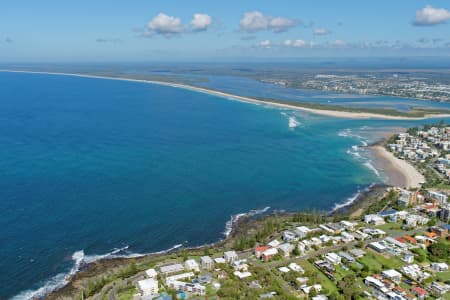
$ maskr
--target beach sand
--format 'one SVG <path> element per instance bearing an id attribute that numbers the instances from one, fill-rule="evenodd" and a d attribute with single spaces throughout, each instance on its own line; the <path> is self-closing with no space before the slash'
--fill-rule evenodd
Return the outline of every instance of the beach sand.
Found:
<path id="1" fill-rule="evenodd" d="M 370 148 L 376 158 L 375 164 L 381 169 L 385 172 L 389 179 L 389 184 L 400 187 L 411 188 L 419 188 L 425 180 L 424 176 L 420 172 L 416 170 L 414 166 L 407 162 L 396 157 L 382 146 L 377 145 Z"/>
<path id="2" fill-rule="evenodd" d="M 332 110 L 310 108 L 262 100 L 250 97 L 240 96 L 220 91 L 183 84 L 160 81 L 135 79 L 122 77 L 106 76 L 94 75 L 75 73 L 68 73 L 48 72 L 32 71 L 18 70 L 0 69 L 0 72 L 42 74 L 91 78 L 105 79 L 136 82 L 160 85 L 185 89 L 217 96 L 223 98 L 249 103 L 266 105 L 276 107 L 302 111 L 314 114 L 338 118 L 353 119 L 369 119 L 392 120 L 421 120 L 429 118 L 450 117 L 448 114 L 434 114 L 426 115 L 423 117 L 415 117 L 397 116 L 375 113 L 338 111 Z"/>

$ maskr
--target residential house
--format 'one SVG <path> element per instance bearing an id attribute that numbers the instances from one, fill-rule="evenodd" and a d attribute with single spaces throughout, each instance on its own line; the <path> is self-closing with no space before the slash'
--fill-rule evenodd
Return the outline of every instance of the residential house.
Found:
<path id="1" fill-rule="evenodd" d="M 232 251 L 228 251 L 224 252 L 224 258 L 227 263 L 233 263 L 236 259 L 237 261 L 238 257 L 237 253 L 233 250 Z"/>
<path id="2" fill-rule="evenodd" d="M 200 262 L 202 269 L 208 270 L 212 270 L 214 266 L 214 262 L 211 257 L 207 256 L 203 256 L 200 258 Z"/>
<path id="3" fill-rule="evenodd" d="M 185 261 L 185 268 L 188 272 L 189 271 L 199 272 L 200 270 L 198 263 L 193 259 L 189 259 Z"/>
<path id="4" fill-rule="evenodd" d="M 138 281 L 138 288 L 142 296 L 146 296 L 155 295 L 157 294 L 159 289 L 158 282 L 155 278 L 149 278 L 147 279 L 146 279 Z"/>
<path id="5" fill-rule="evenodd" d="M 178 263 L 179 264 L 174 264 L 160 267 L 160 271 L 163 276 L 165 276 L 176 273 L 184 271 L 184 267 L 183 265 Z"/>
<path id="6" fill-rule="evenodd" d="M 385 278 L 394 282 L 398 283 L 401 281 L 402 275 L 397 271 L 393 269 L 388 269 L 390 270 L 386 270 L 382 271 L 381 275 Z"/>

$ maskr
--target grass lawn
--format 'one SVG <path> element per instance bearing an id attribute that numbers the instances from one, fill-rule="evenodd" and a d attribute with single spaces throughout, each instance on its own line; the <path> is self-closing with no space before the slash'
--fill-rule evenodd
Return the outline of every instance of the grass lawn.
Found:
<path id="1" fill-rule="evenodd" d="M 386 231 L 387 230 L 396 230 L 401 231 L 402 224 L 400 223 L 387 223 L 382 225 L 376 226 L 376 228 Z"/>
<path id="2" fill-rule="evenodd" d="M 371 271 L 378 270 L 378 271 L 383 269 L 383 267 L 381 263 L 376 260 L 376 259 L 369 255 L 365 255 L 364 257 L 358 259 L 358 262 L 368 267 Z"/>
<path id="3" fill-rule="evenodd" d="M 448 272 L 437 272 L 436 274 L 436 278 L 440 279 L 440 280 L 445 282 L 446 281 L 450 280 L 450 271 L 446 271 Z"/>
<path id="4" fill-rule="evenodd" d="M 302 266 L 306 273 L 308 271 L 317 272 L 318 274 L 318 283 L 322 285 L 325 289 L 329 291 L 330 293 L 337 292 L 337 288 L 335 284 L 319 270 L 313 265 L 307 261 L 304 260 L 296 262 L 301 266 Z"/>
<path id="5" fill-rule="evenodd" d="M 396 269 L 400 267 L 404 264 L 401 260 L 396 257 L 389 255 L 390 256 L 385 256 L 378 254 L 371 250 L 369 250 L 365 256 L 359 259 L 358 258 L 358 262 L 362 264 L 367 266 L 370 270 L 374 271 L 381 271 L 387 269 Z"/>
<path id="6" fill-rule="evenodd" d="M 343 269 L 342 266 L 336 266 L 336 271 L 335 276 L 336 280 L 340 280 L 347 275 L 353 273 L 350 269 L 348 270 Z"/>
<path id="7" fill-rule="evenodd" d="M 118 299 L 123 300 L 129 300 L 133 299 L 133 295 L 136 294 L 137 291 L 135 287 L 133 286 L 132 286 L 118 292 Z"/>

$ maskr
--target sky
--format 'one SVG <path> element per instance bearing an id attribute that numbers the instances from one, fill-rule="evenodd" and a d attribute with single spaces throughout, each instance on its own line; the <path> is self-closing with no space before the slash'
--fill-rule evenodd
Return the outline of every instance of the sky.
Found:
<path id="1" fill-rule="evenodd" d="M 199 0 L 134 0 L 130 1 L 116 0 L 2 0 L 0 12 L 0 62 L 41 62 L 64 61 L 68 62 L 123 61 L 160 61 L 274 58 L 343 57 L 427 56 L 450 56 L 450 1 L 430 1 L 408 0 L 347 1 L 323 0 L 308 1 L 292 0 L 264 1 L 244 0 L 213 1 Z"/>

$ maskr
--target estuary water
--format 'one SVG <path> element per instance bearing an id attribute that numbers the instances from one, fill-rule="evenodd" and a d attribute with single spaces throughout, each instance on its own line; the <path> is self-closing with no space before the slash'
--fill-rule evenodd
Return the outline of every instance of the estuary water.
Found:
<path id="1" fill-rule="evenodd" d="M 214 242 L 224 237 L 226 230 L 225 224 L 233 215 L 261 209 L 284 210 L 316 209 L 326 211 L 351 199 L 361 190 L 372 184 L 385 180 L 382 172 L 373 168 L 370 157 L 360 147 L 378 138 L 382 132 L 394 127 L 407 126 L 410 122 L 348 120 L 331 118 L 229 100 L 197 92 L 143 83 L 39 74 L 0 73 L 0 298 L 27 299 L 64 284 L 64 278 L 70 272 L 74 272 L 82 260 L 89 261 L 106 254 L 129 255 L 159 251 L 181 244 L 193 246 Z"/>

